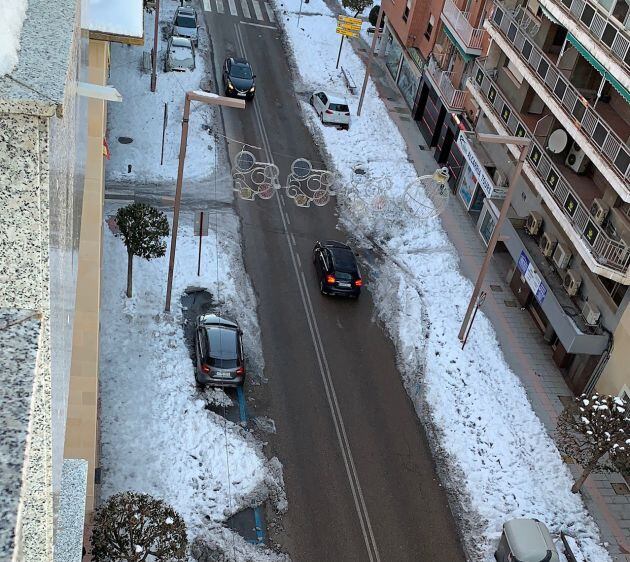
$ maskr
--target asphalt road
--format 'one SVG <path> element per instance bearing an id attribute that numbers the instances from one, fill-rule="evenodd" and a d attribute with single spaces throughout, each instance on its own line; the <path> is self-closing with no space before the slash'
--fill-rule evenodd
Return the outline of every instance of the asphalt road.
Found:
<path id="1" fill-rule="evenodd" d="M 282 193 L 270 200 L 237 203 L 242 222 L 245 264 L 257 294 L 267 385 L 246 389 L 255 399 L 255 414 L 273 417 L 278 432 L 269 438 L 268 453 L 279 457 L 283 464 L 289 511 L 271 537 L 297 562 L 404 561 L 454 561 L 465 560 L 444 490 L 440 487 L 426 437 L 396 370 L 394 348 L 374 318 L 374 306 L 368 289 L 357 302 L 325 297 L 319 293 L 311 260 L 312 245 L 317 238 L 347 240 L 347 235 L 336 228 L 334 201 L 326 207 L 301 209 Z M 257 75 L 257 94 L 245 110 L 224 109 L 225 134 L 261 148 L 252 150 L 261 162 L 271 158 L 279 166 L 281 180 L 285 178 L 291 162 L 298 157 L 310 158 L 318 167 L 322 158 L 300 116 L 280 33 L 261 2 L 257 8 L 247 0 L 250 15 L 247 19 L 240 0 L 221 1 L 222 14 L 215 0 L 205 0 L 204 18 L 210 34 L 219 85 L 221 63 L 227 55 L 247 56 Z M 242 147 L 230 142 L 231 157 Z"/>

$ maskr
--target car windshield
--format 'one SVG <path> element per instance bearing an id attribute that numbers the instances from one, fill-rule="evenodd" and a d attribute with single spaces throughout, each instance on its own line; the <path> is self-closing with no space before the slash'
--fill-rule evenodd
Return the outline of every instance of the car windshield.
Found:
<path id="1" fill-rule="evenodd" d="M 207 333 L 209 345 L 209 352 L 208 361 L 211 366 L 221 368 L 233 368 L 237 366 L 238 350 L 237 330 L 214 327 L 206 329 Z"/>
<path id="2" fill-rule="evenodd" d="M 230 71 L 230 75 L 234 78 L 241 79 L 252 79 L 252 74 L 251 70 L 248 65 L 240 64 L 232 64 Z"/>
<path id="3" fill-rule="evenodd" d="M 196 28 L 196 23 L 195 18 L 190 16 L 184 15 L 178 15 L 175 24 L 177 27 L 188 28 Z"/>
<path id="4" fill-rule="evenodd" d="M 334 103 L 331 102 L 329 106 L 330 109 L 334 111 L 341 112 L 349 112 L 349 109 L 347 105 Z"/>

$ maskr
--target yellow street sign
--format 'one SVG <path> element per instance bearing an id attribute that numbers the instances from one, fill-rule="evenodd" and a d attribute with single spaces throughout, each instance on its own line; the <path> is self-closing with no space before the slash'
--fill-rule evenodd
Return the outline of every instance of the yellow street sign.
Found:
<path id="1" fill-rule="evenodd" d="M 362 22 L 361 18 L 356 18 L 342 15 L 338 15 L 338 19 L 340 22 L 349 23 L 355 24 L 361 26 Z"/>
<path id="2" fill-rule="evenodd" d="M 358 25 L 350 23 L 342 22 L 338 22 L 337 27 L 340 27 L 346 29 L 359 31 L 361 29 L 361 25 Z"/>
<path id="3" fill-rule="evenodd" d="M 359 34 L 360 29 L 355 28 L 340 24 L 337 25 L 337 30 L 342 30 L 351 32 Z"/>
<path id="4" fill-rule="evenodd" d="M 338 27 L 336 31 L 337 34 L 340 34 L 350 38 L 359 36 L 357 35 L 359 34 L 355 31 L 343 29 Z"/>

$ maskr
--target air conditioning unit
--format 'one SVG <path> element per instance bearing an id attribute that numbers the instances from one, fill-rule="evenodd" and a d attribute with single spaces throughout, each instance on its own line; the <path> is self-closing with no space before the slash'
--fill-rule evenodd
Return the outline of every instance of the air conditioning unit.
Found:
<path id="1" fill-rule="evenodd" d="M 564 280 L 563 285 L 565 289 L 570 296 L 576 295 L 579 288 L 581 284 L 581 279 L 577 272 L 573 269 L 569 269 L 566 273 Z"/>
<path id="2" fill-rule="evenodd" d="M 560 243 L 558 243 L 553 253 L 553 257 L 552 258 L 555 265 L 560 269 L 565 269 L 567 266 L 572 256 L 571 252 L 567 249 Z"/>
<path id="3" fill-rule="evenodd" d="M 595 198 L 591 206 L 590 213 L 594 217 L 595 222 L 601 226 L 609 212 L 609 206 L 604 203 L 601 199 Z"/>
<path id="4" fill-rule="evenodd" d="M 584 172 L 588 164 L 589 160 L 583 150 L 579 146 L 575 141 L 573 144 L 565 161 L 566 165 L 567 165 L 575 172 L 579 174 Z"/>
<path id="5" fill-rule="evenodd" d="M 547 232 L 544 232 L 540 240 L 539 246 L 542 252 L 545 257 L 550 257 L 552 254 L 557 240 L 553 237 Z"/>
<path id="6" fill-rule="evenodd" d="M 597 325 L 600 317 L 600 312 L 598 308 L 586 301 L 582 308 L 582 314 L 585 320 L 587 325 L 593 326 Z"/>
<path id="7" fill-rule="evenodd" d="M 525 227 L 528 233 L 533 236 L 537 234 L 539 230 L 542 225 L 542 217 L 539 212 L 531 211 L 527 218 Z"/>

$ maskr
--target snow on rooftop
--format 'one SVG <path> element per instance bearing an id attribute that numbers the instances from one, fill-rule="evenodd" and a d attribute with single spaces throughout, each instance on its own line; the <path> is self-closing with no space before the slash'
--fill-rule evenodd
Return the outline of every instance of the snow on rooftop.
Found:
<path id="1" fill-rule="evenodd" d="M 18 61 L 18 53 L 20 49 L 20 38 L 23 22 L 25 18 L 27 7 L 27 0 L 13 0 L 10 2 L 4 2 L 0 3 L 0 77 L 12 72 Z"/>
<path id="2" fill-rule="evenodd" d="M 123 36 L 143 38 L 143 15 L 144 13 L 142 0 L 88 0 L 88 7 L 85 27 L 91 31 Z"/>

